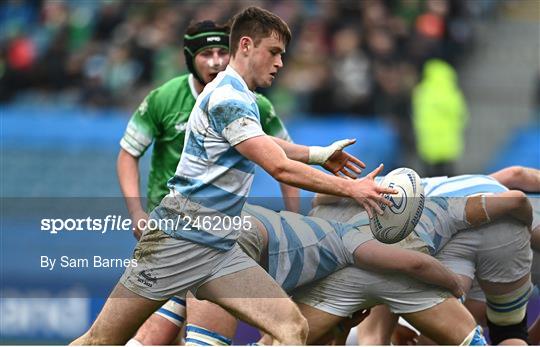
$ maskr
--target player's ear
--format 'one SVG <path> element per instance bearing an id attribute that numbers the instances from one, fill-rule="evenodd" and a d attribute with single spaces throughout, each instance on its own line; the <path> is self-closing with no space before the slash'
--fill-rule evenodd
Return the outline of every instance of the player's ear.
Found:
<path id="1" fill-rule="evenodd" d="M 251 38 L 247 36 L 243 36 L 240 40 L 239 49 L 240 50 L 242 54 L 246 55 L 253 46 L 253 42 Z"/>

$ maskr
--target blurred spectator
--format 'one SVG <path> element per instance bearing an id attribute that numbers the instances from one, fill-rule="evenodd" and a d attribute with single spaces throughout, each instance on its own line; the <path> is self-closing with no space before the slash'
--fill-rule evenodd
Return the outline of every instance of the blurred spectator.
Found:
<path id="1" fill-rule="evenodd" d="M 353 114 L 373 115 L 372 98 L 372 80 L 370 62 L 367 56 L 360 50 L 361 36 L 353 27 L 346 27 L 334 33 L 333 42 L 333 48 L 334 59 L 331 65 L 332 71 L 332 80 L 329 82 L 332 87 L 332 97 L 334 105 L 333 110 L 328 110 L 331 112 L 337 112 Z"/>
<path id="2" fill-rule="evenodd" d="M 447 63 L 441 60 L 434 59 L 428 61 L 425 65 L 421 82 L 414 88 L 413 97 L 413 120 L 419 156 L 425 165 L 424 176 L 431 176 L 452 175 L 454 171 L 454 164 L 461 157 L 464 146 L 464 131 L 468 118 L 466 103 L 457 82 L 457 75 L 454 69 Z"/>
<path id="3" fill-rule="evenodd" d="M 18 36 L 10 40 L 3 45 L 1 53 L 2 69 L 2 73 L 0 76 L 0 101 L 4 101 L 8 100 L 14 96 L 18 90 L 25 89 L 32 85 L 33 80 L 32 69 L 35 63 L 36 55 L 36 48 L 32 41 L 27 36 Z"/>
<path id="4" fill-rule="evenodd" d="M 7 62 L 8 66 L 14 70 L 19 71 L 29 70 L 33 66 L 35 57 L 35 49 L 34 45 L 31 40 L 26 37 L 19 37 L 10 42 L 8 46 L 7 57 Z"/>
<path id="5" fill-rule="evenodd" d="M 97 14 L 94 29 L 94 39 L 101 41 L 106 41 L 110 40 L 114 30 L 119 24 L 121 24 L 124 18 L 123 15 L 125 12 L 121 2 L 106 1 L 108 2 L 103 2 Z"/>
<path id="6" fill-rule="evenodd" d="M 286 54 L 285 58 L 287 68 L 283 69 L 282 75 L 278 82 L 278 88 L 281 83 L 289 90 L 294 93 L 299 104 L 299 109 L 303 109 L 315 113 L 326 113 L 333 108 L 331 101 L 326 98 L 321 99 L 320 95 L 328 95 L 331 86 L 329 82 L 330 74 L 329 55 L 324 23 L 313 21 L 304 24 L 291 50 L 290 57 Z"/>
<path id="7" fill-rule="evenodd" d="M 383 60 L 375 62 L 374 67 L 375 84 L 374 97 L 374 113 L 388 120 L 397 130 L 402 145 L 401 148 L 402 165 L 406 165 L 412 157 L 416 155 L 415 150 L 415 141 L 411 121 L 411 99 L 410 92 L 416 83 L 416 69 L 409 63 L 403 60 L 395 59 L 397 60 Z"/>
<path id="8" fill-rule="evenodd" d="M 42 88 L 53 90 L 60 90 L 66 88 L 68 84 L 67 65 L 66 65 L 69 55 L 69 49 L 68 45 L 69 41 L 69 32 L 66 26 L 58 29 L 58 31 L 43 54 L 40 60 L 40 64 L 36 66 L 35 71 L 38 81 Z"/>

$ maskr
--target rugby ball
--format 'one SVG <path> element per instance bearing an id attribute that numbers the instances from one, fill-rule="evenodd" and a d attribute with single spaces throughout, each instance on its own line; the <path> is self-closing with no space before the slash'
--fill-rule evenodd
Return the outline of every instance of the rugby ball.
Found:
<path id="1" fill-rule="evenodd" d="M 392 202 L 393 206 L 381 205 L 383 211 L 382 215 L 376 214 L 370 220 L 370 228 L 375 238 L 381 242 L 390 244 L 399 242 L 404 239 L 413 231 L 421 216 L 424 206 L 424 190 L 420 183 L 420 178 L 414 170 L 407 168 L 399 168 L 391 172 L 384 178 L 380 184 L 381 186 L 395 189 L 399 192 L 396 194 L 385 194 L 384 197 Z"/>

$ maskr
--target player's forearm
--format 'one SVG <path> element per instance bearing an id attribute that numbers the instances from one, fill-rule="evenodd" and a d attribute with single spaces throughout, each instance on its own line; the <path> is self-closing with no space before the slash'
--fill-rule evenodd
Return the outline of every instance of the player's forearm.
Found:
<path id="1" fill-rule="evenodd" d="M 280 183 L 280 187 L 285 205 L 285 208 L 289 211 L 297 213 L 300 211 L 300 190 L 297 188 L 286 184 Z"/>
<path id="2" fill-rule="evenodd" d="M 313 199 L 312 203 L 312 207 L 314 208 L 320 205 L 330 205 L 339 202 L 342 198 L 337 196 L 317 193 Z"/>
<path id="3" fill-rule="evenodd" d="M 515 209 L 511 212 L 511 216 L 526 225 L 530 230 L 533 220 L 533 213 L 532 206 L 528 198 L 524 196 L 524 198 L 519 200 Z"/>
<path id="4" fill-rule="evenodd" d="M 122 149 L 118 155 L 117 164 L 117 173 L 121 190 L 125 199 L 128 210 L 131 215 L 144 210 L 140 198 L 138 158 L 134 157 L 124 150 Z"/>
<path id="5" fill-rule="evenodd" d="M 348 180 L 334 176 L 331 176 L 304 164 L 291 160 L 285 160 L 272 176 L 282 183 L 294 186 L 300 188 L 312 191 L 340 196 L 350 196 L 350 187 L 352 180 Z"/>
<path id="6" fill-rule="evenodd" d="M 298 161 L 304 163 L 308 163 L 309 157 L 309 147 L 307 146 L 295 144 L 276 137 L 272 137 L 272 140 L 278 144 L 283 150 L 288 158 L 292 160 Z"/>
<path id="7" fill-rule="evenodd" d="M 509 189 L 518 189 L 523 191 L 532 192 L 540 192 L 540 170 L 536 169 L 519 166 L 511 166 L 513 167 L 508 167 L 496 172 L 489 175 L 494 178 Z"/>
<path id="8" fill-rule="evenodd" d="M 468 198 L 466 205 L 466 214 L 467 220 L 471 225 L 475 227 L 485 223 L 507 217 L 511 217 L 516 219 L 530 228 L 533 216 L 531 203 L 523 192 L 513 190 L 489 196 L 479 196 Z"/>
<path id="9" fill-rule="evenodd" d="M 407 271 L 409 275 L 417 279 L 426 283 L 436 285 L 447 289 L 456 296 L 460 296 L 463 294 L 461 288 L 457 275 L 446 267 L 436 259 L 428 255 L 421 253 L 418 254 L 419 259 L 418 263 Z"/>

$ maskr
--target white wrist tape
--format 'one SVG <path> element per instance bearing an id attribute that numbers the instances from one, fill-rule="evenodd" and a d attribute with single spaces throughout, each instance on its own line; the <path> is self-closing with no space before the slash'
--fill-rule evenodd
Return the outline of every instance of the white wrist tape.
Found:
<path id="1" fill-rule="evenodd" d="M 330 145 L 325 147 L 317 146 L 309 146 L 309 153 L 308 164 L 323 165 L 336 151 L 340 151 L 344 148 L 354 143 L 354 140 L 349 139 L 340 140 L 335 142 Z"/>

